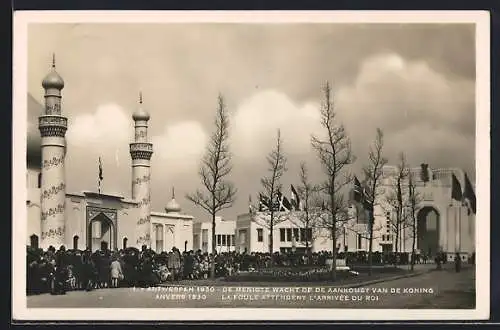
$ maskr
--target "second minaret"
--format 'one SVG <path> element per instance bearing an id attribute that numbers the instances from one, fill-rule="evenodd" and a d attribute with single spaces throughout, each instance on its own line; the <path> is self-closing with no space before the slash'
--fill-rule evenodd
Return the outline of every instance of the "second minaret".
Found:
<path id="1" fill-rule="evenodd" d="M 145 245 L 150 246 L 150 181 L 151 177 L 150 168 L 150 162 L 153 151 L 153 144 L 148 142 L 148 122 L 151 116 L 142 107 L 142 92 L 139 97 L 139 107 L 134 113 L 132 117 L 135 124 L 135 135 L 134 142 L 130 143 L 130 153 L 132 161 L 132 198 L 138 202 L 139 214 L 136 226 L 136 242 L 138 247 Z"/>
<path id="2" fill-rule="evenodd" d="M 61 91 L 64 87 L 64 82 L 55 69 L 55 57 L 53 57 L 52 70 L 43 80 L 42 85 L 45 91 L 45 111 L 39 118 L 39 129 L 41 136 L 41 150 L 42 154 L 41 175 L 41 247 L 46 250 L 50 245 L 57 249 L 61 246 L 65 244 L 65 205 L 66 191 L 65 168 L 66 143 L 65 136 L 68 125 L 68 119 L 62 115 L 61 106 Z"/>

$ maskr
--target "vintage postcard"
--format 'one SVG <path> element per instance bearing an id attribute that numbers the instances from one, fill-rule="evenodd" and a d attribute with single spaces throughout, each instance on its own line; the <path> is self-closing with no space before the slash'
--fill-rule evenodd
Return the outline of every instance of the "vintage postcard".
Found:
<path id="1" fill-rule="evenodd" d="M 14 16 L 13 189 L 13 320 L 438 320 L 476 320 L 489 318 L 489 139 L 490 121 L 489 14 L 485 12 L 210 12 L 16 12 Z"/>

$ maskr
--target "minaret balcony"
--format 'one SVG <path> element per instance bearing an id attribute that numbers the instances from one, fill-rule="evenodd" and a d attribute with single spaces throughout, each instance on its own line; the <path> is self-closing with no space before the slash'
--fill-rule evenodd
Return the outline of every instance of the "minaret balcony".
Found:
<path id="1" fill-rule="evenodd" d="M 68 118 L 57 115 L 45 115 L 39 117 L 39 129 L 42 137 L 57 136 L 64 137 L 68 127 Z"/>
<path id="2" fill-rule="evenodd" d="M 132 159 L 150 159 L 153 153 L 153 147 L 152 143 L 142 143 L 144 142 L 139 143 L 135 142 L 137 143 L 130 143 L 130 152 Z"/>

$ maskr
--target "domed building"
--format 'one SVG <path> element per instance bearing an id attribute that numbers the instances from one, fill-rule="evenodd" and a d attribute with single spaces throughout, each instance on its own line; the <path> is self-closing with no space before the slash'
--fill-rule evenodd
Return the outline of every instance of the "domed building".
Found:
<path id="1" fill-rule="evenodd" d="M 64 79 L 57 73 L 54 60 L 51 69 L 42 82 L 45 102 L 44 107 L 32 96 L 28 94 L 27 169 L 27 245 L 47 249 L 50 245 L 58 249 L 62 244 L 68 248 L 81 249 L 89 248 L 93 251 L 107 248 L 113 250 L 130 247 L 141 248 L 144 244 L 157 252 L 168 251 L 174 247 L 187 250 L 192 250 L 192 230 L 193 216 L 181 214 L 181 208 L 175 199 L 174 191 L 172 191 L 172 199 L 168 202 L 164 212 L 151 212 L 150 180 L 150 161 L 153 154 L 153 145 L 148 138 L 149 114 L 143 107 L 142 93 L 139 97 L 139 105 L 131 117 L 135 125 L 135 139 L 129 145 L 131 158 L 132 174 L 132 189 L 130 198 L 107 194 L 100 191 L 73 193 L 66 192 L 66 177 L 65 162 L 67 146 L 65 136 L 68 126 L 68 119 L 64 117 L 61 105 L 62 91 L 65 86 Z"/>

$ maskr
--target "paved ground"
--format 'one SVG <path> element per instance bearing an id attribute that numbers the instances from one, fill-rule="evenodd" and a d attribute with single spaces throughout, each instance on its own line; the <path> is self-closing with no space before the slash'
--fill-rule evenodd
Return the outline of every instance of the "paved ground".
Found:
<path id="1" fill-rule="evenodd" d="M 145 289 L 102 289 L 89 292 L 70 292 L 63 296 L 52 296 L 48 294 L 28 297 L 28 308 L 44 307 L 49 308 L 63 307 L 68 308 L 104 308 L 108 307 L 119 308 L 157 308 L 224 307 L 259 307 L 274 308 L 278 307 L 325 308 L 475 308 L 475 271 L 470 267 L 457 274 L 452 269 L 422 272 L 417 276 L 403 278 L 395 280 L 364 285 L 356 285 L 332 286 L 308 284 L 297 284 L 229 283 L 223 286 L 218 283 L 208 281 L 183 283 L 179 285 Z"/>

